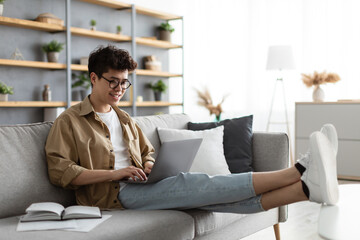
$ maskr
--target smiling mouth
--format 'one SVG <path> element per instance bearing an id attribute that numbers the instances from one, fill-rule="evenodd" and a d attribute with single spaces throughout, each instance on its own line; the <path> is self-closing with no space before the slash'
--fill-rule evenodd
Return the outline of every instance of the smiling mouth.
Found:
<path id="1" fill-rule="evenodd" d="M 121 94 L 108 93 L 113 97 L 119 99 L 121 96 Z"/>

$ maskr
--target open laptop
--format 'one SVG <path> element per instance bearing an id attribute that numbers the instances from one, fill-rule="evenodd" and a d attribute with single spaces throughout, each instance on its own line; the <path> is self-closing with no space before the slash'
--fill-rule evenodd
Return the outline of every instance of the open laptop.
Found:
<path id="1" fill-rule="evenodd" d="M 202 139 L 198 138 L 196 139 L 191 139 L 165 142 L 162 144 L 158 155 L 151 172 L 148 177 L 146 181 L 135 181 L 132 179 L 124 180 L 120 180 L 120 182 L 128 183 L 141 184 L 148 184 L 157 182 L 168 177 L 175 176 L 182 172 L 187 172 L 190 170 L 191 166 L 200 146 Z"/>

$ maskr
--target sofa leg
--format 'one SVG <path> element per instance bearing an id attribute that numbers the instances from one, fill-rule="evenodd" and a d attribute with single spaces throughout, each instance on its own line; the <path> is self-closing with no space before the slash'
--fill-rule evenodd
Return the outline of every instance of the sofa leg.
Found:
<path id="1" fill-rule="evenodd" d="M 275 236 L 276 240 L 280 240 L 280 231 L 279 224 L 274 224 L 276 225 L 273 225 Z"/>

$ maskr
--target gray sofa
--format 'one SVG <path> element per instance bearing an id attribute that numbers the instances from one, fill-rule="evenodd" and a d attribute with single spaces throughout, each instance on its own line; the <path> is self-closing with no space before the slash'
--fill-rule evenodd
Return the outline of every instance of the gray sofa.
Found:
<path id="1" fill-rule="evenodd" d="M 45 141 L 52 124 L 51 122 L 6 126 L 0 126 L 0 239 L 75 239 L 79 240 L 104 239 L 233 239 L 239 239 L 265 228 L 284 222 L 287 218 L 287 207 L 282 207 L 261 213 L 245 215 L 241 214 L 218 213 L 196 210 L 186 211 L 164 210 L 152 211 L 116 210 L 107 212 L 112 217 L 88 233 L 60 231 L 46 231 L 16 232 L 18 218 L 30 204 L 34 202 L 51 201 L 58 202 L 66 206 L 75 204 L 74 195 L 72 191 L 65 190 L 50 184 L 48 177 L 44 149 Z M 288 139 L 286 134 L 276 133 L 257 133 L 253 134 L 253 168 L 257 171 L 266 171 L 282 169 L 288 166 Z M 135 119 L 157 150 L 160 145 L 155 127 L 187 129 L 187 124 L 190 120 L 188 116 L 183 114 L 171 114 L 158 116 L 139 117 Z"/>

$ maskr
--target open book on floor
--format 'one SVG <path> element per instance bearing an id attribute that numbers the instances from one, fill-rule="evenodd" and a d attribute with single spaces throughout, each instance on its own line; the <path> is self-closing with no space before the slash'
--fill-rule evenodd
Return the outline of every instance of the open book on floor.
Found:
<path id="1" fill-rule="evenodd" d="M 65 208 L 60 204 L 52 202 L 42 202 L 40 203 L 34 203 L 29 206 L 26 210 L 26 215 L 22 216 L 20 219 L 21 222 L 37 221 L 52 220 L 62 220 L 72 219 L 95 218 L 101 218 L 101 212 L 98 207 L 78 206 L 72 206 Z"/>

